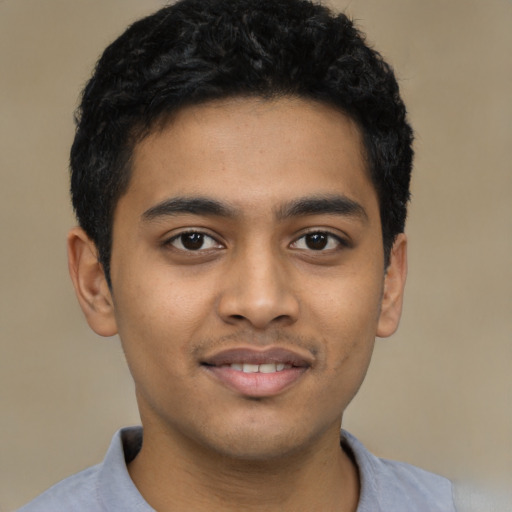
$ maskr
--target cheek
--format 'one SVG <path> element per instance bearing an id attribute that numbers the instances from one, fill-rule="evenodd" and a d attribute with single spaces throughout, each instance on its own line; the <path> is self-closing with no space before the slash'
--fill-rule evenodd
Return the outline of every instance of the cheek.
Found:
<path id="1" fill-rule="evenodd" d="M 322 371 L 318 373 L 320 380 L 319 387 L 324 390 L 320 398 L 319 407 L 330 408 L 334 414 L 344 411 L 358 391 L 363 381 L 369 366 L 374 347 L 378 304 L 374 305 L 371 315 L 368 309 L 355 310 L 350 302 L 345 302 L 344 305 L 333 305 L 330 310 L 323 310 L 324 318 L 331 318 L 332 322 L 323 321 L 321 332 L 324 348 L 319 361 Z"/>
<path id="2" fill-rule="evenodd" d="M 148 279 L 138 282 L 126 280 L 119 289 L 119 300 L 115 300 L 115 311 L 119 334 L 128 364 L 136 382 L 149 379 L 154 380 L 170 372 L 176 376 L 185 376 L 192 370 L 190 357 L 191 341 L 198 336 L 207 316 L 211 313 L 211 298 L 206 294 L 197 292 L 197 288 L 187 286 L 178 279 L 171 279 L 161 276 L 157 279 Z M 152 375 L 147 374 L 150 367 Z"/>
<path id="3" fill-rule="evenodd" d="M 208 290 L 213 290 L 214 286 L 199 280 L 181 276 L 179 267 L 171 272 L 169 268 L 163 265 L 141 275 L 137 278 L 128 278 L 123 280 L 119 295 L 120 300 L 116 302 L 116 313 L 122 326 L 126 325 L 125 332 L 129 333 L 131 328 L 139 331 L 145 328 L 148 332 L 147 338 L 151 340 L 150 331 L 155 330 L 162 330 L 168 333 L 194 330 L 197 326 L 211 310 L 214 299 Z"/>
<path id="4" fill-rule="evenodd" d="M 326 371 L 326 378 L 336 382 L 342 381 L 352 386 L 359 387 L 369 364 L 374 345 L 380 309 L 381 280 L 378 272 L 372 272 L 366 269 L 367 280 L 360 279 L 360 275 L 347 276 L 343 279 L 330 281 L 329 288 L 324 288 L 324 292 L 316 295 L 309 312 L 311 316 L 309 323 L 318 327 L 317 335 L 324 339 L 321 344 L 324 348 L 322 363 Z"/>
<path id="5" fill-rule="evenodd" d="M 355 342 L 359 339 L 364 340 L 368 337 L 375 337 L 379 315 L 382 290 L 382 277 L 380 273 L 365 269 L 360 272 L 342 276 L 338 279 L 332 279 L 326 280 L 321 287 L 316 283 L 315 294 L 310 293 L 306 303 L 312 317 L 311 322 L 322 328 L 322 334 L 330 339 L 338 337 L 347 338 L 352 338 Z M 362 276 L 366 276 L 363 280 Z"/>

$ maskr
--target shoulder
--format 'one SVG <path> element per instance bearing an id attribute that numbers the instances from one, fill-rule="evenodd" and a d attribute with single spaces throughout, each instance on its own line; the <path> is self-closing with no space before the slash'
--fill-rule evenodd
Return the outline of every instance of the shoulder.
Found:
<path id="1" fill-rule="evenodd" d="M 152 508 L 145 502 L 130 478 L 126 463 L 135 457 L 142 443 L 142 429 L 138 427 L 124 428 L 117 432 L 112 439 L 110 446 L 102 463 L 85 470 L 62 481 L 49 489 L 30 503 L 18 510 L 18 512 L 97 512 L 137 510 L 139 512 L 153 512 Z"/>
<path id="2" fill-rule="evenodd" d="M 390 511 L 397 512 L 408 512 L 412 510 L 420 512 L 455 512 L 452 484 L 448 479 L 408 464 L 379 458 L 370 453 L 356 438 L 347 432 L 342 432 L 342 442 L 352 451 L 359 470 L 361 482 L 361 494 L 358 512 L 362 512 L 378 510 L 384 512 Z"/>
<path id="3" fill-rule="evenodd" d="M 388 509 L 399 511 L 395 507 L 398 499 L 404 510 L 423 510 L 431 512 L 454 512 L 453 493 L 451 482 L 445 478 L 405 463 L 376 458 L 375 469 L 379 473 L 380 491 L 383 501 L 392 508 Z M 419 509 L 422 505 L 425 509 Z"/>
<path id="4" fill-rule="evenodd" d="M 96 488 L 97 480 L 97 476 L 100 469 L 99 465 L 87 469 L 63 480 L 49 489 L 32 501 L 17 511 L 20 512 L 79 512 L 83 511 L 94 512 L 101 510 L 101 506 L 98 500 L 98 493 Z"/>

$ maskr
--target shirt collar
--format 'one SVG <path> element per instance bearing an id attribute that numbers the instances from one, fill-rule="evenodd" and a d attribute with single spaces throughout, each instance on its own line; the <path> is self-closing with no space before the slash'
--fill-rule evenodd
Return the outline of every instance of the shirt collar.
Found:
<path id="1" fill-rule="evenodd" d="M 126 465 L 135 458 L 142 445 L 142 427 L 128 427 L 120 430 L 114 435 L 98 476 L 98 489 L 99 499 L 106 511 L 113 512 L 121 510 L 132 510 L 136 512 L 155 512 L 144 499 L 131 479 Z M 378 493 L 376 475 L 372 457 L 358 440 L 346 431 L 342 430 L 341 437 L 341 447 L 352 456 L 358 469 L 360 481 L 360 494 L 357 512 L 363 512 L 369 510 L 373 512 L 382 512 L 375 498 Z"/>
<path id="2" fill-rule="evenodd" d="M 128 510 L 136 512 L 155 512 L 144 499 L 131 479 L 126 464 L 136 456 L 142 444 L 142 427 L 128 427 L 120 430 L 114 435 L 98 476 L 98 497 L 105 510 L 111 512 L 122 510 Z"/>

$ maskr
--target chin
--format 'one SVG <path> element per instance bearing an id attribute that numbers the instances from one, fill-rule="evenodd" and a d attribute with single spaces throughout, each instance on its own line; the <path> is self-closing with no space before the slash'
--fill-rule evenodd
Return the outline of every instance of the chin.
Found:
<path id="1" fill-rule="evenodd" d="M 242 439 L 237 439 L 233 442 L 229 442 L 221 446 L 214 447 L 217 454 L 221 454 L 225 457 L 236 461 L 245 462 L 262 463 L 273 460 L 287 458 L 300 451 L 300 447 L 290 439 L 283 439 L 269 438 L 260 434 L 256 437 L 249 438 L 248 436 Z"/>
<path id="2" fill-rule="evenodd" d="M 299 429 L 295 426 L 273 425 L 245 425 L 230 431 L 224 430 L 222 435 L 212 439 L 203 439 L 202 444 L 218 455 L 239 461 L 252 462 L 263 462 L 292 457 L 296 454 L 305 451 L 317 441 L 321 434 L 303 429 Z"/>

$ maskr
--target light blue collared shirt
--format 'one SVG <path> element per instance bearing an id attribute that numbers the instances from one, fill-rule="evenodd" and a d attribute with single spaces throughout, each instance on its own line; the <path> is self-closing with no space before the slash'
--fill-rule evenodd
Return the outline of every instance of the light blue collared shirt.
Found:
<path id="1" fill-rule="evenodd" d="M 126 463 L 134 458 L 142 443 L 142 427 L 123 428 L 115 434 L 103 462 L 68 478 L 55 485 L 17 512 L 155 512 L 153 508 L 145 501 L 129 476 Z M 342 431 L 341 440 L 343 447 L 352 453 L 359 470 L 361 484 L 360 499 L 357 512 L 455 512 L 452 494 L 452 484 L 446 479 L 407 464 L 378 458 L 368 452 L 356 438 L 347 432 Z"/>

